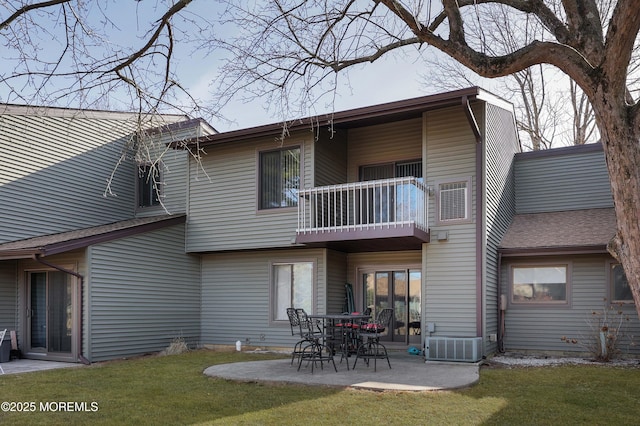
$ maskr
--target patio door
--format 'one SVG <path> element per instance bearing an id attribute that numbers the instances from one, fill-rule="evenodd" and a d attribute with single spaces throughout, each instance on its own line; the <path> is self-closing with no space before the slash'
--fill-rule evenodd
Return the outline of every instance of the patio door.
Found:
<path id="1" fill-rule="evenodd" d="M 77 333 L 75 322 L 77 305 L 76 300 L 75 277 L 60 271 L 38 271 L 28 273 L 27 300 L 27 326 L 26 331 L 27 355 L 33 358 L 59 360 L 76 360 L 76 350 L 74 337 Z"/>
<path id="2" fill-rule="evenodd" d="M 371 308 L 374 316 L 384 308 L 394 308 L 394 315 L 390 330 L 382 340 L 407 344 L 420 343 L 421 325 L 421 308 L 422 304 L 421 295 L 421 271 L 417 269 L 399 269 L 395 270 L 385 270 L 366 272 L 362 272 L 362 282 L 364 293 L 364 306 Z"/>

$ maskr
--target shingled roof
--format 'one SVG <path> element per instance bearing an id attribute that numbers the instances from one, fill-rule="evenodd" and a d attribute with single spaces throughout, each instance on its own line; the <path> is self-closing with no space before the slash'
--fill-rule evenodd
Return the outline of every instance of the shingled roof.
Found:
<path id="1" fill-rule="evenodd" d="M 89 246 L 95 244 L 154 230 L 173 225 L 184 223 L 186 219 L 186 215 L 163 215 L 157 216 L 131 219 L 98 226 L 49 235 L 42 236 L 0 244 L 0 260 L 27 258 L 36 255 L 44 256 L 51 255 Z"/>
<path id="2" fill-rule="evenodd" d="M 501 242 L 499 249 L 503 254 L 512 255 L 546 252 L 606 252 L 606 246 L 615 234 L 616 230 L 616 223 L 615 212 L 613 208 L 600 208 L 568 211 L 521 214 L 515 216 Z"/>

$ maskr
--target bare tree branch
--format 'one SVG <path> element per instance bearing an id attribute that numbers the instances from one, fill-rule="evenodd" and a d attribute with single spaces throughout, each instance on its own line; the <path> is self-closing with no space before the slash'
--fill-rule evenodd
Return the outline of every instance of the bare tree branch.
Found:
<path id="1" fill-rule="evenodd" d="M 70 0 L 52 0 L 44 2 L 29 4 L 22 7 L 18 9 L 10 16 L 0 23 L 0 31 L 4 30 L 4 29 L 10 25 L 17 19 L 21 16 L 33 10 L 40 9 L 49 8 L 49 7 L 70 2 Z"/>

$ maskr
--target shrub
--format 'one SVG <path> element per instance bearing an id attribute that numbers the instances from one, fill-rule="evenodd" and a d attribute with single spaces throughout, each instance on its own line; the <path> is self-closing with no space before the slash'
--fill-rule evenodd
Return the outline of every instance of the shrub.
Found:
<path id="1" fill-rule="evenodd" d="M 172 355 L 184 353 L 189 351 L 188 346 L 183 337 L 177 337 L 172 340 L 170 344 L 166 349 L 162 351 L 161 355 Z"/>
<path id="2" fill-rule="evenodd" d="M 564 336 L 560 339 L 569 344 L 579 345 L 591 354 L 596 360 L 606 362 L 615 358 L 622 353 L 622 346 L 626 344 L 627 347 L 633 345 L 633 338 L 625 334 L 626 325 L 630 320 L 628 316 L 623 311 L 621 302 L 607 305 L 607 300 L 604 298 L 604 305 L 602 310 L 595 310 L 590 313 L 586 321 L 590 329 L 589 334 L 576 338 L 571 338 Z"/>

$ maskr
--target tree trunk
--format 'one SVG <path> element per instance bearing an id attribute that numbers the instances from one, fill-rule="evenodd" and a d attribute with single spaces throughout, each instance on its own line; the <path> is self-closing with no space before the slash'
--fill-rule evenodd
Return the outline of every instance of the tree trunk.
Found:
<path id="1" fill-rule="evenodd" d="M 632 292 L 638 317 L 640 318 L 640 129 L 634 127 L 634 119 L 630 115 L 631 110 L 618 99 L 611 97 L 602 96 L 594 107 L 599 124 L 610 180 L 617 221 L 617 233 L 609 244 L 608 250 L 622 265 Z"/>

